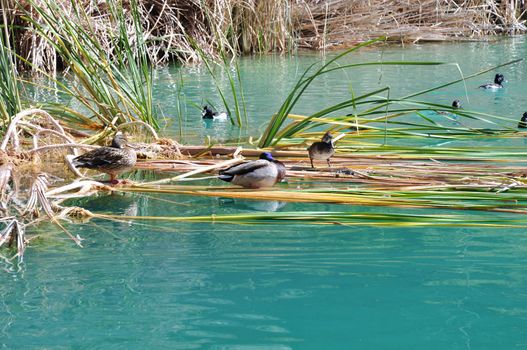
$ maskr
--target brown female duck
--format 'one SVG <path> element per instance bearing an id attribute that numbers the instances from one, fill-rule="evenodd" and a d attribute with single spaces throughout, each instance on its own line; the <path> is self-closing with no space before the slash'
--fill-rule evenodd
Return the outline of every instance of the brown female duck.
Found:
<path id="1" fill-rule="evenodd" d="M 126 147 L 128 141 L 123 133 L 119 132 L 114 136 L 110 147 L 102 147 L 88 152 L 73 159 L 73 165 L 80 168 L 85 168 L 97 170 L 110 175 L 110 182 L 114 184 L 119 182 L 116 178 L 118 175 L 131 169 L 135 166 L 137 158 L 134 150 Z"/>
<path id="2" fill-rule="evenodd" d="M 326 132 L 323 137 L 322 140 L 314 143 L 308 148 L 309 157 L 311 162 L 311 167 L 314 168 L 313 160 L 323 160 L 327 161 L 328 166 L 331 167 L 330 158 L 334 155 L 335 151 L 333 144 L 332 137 L 329 132 Z"/>

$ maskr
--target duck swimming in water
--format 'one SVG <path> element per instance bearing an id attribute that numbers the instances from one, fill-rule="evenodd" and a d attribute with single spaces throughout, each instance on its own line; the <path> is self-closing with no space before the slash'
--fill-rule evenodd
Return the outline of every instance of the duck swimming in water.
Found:
<path id="1" fill-rule="evenodd" d="M 214 111 L 209 107 L 208 106 L 204 106 L 202 112 L 202 118 L 205 119 L 224 120 L 226 120 L 228 118 L 228 114 L 224 112 L 219 113 Z"/>
<path id="2" fill-rule="evenodd" d="M 527 128 L 527 112 L 525 112 L 522 117 L 519 123 L 518 124 L 518 128 Z"/>
<path id="3" fill-rule="evenodd" d="M 456 109 L 461 109 L 462 107 L 461 101 L 459 99 L 455 99 L 452 103 L 451 107 L 455 110 Z M 442 115 L 452 115 L 456 116 L 456 114 L 450 111 L 438 111 L 435 113 Z"/>
<path id="4" fill-rule="evenodd" d="M 311 164 L 311 167 L 314 168 L 313 160 L 323 160 L 327 161 L 328 166 L 331 167 L 330 158 L 334 155 L 335 151 L 332 139 L 332 137 L 328 131 L 323 136 L 321 141 L 315 142 L 308 148 L 308 151 Z"/>
<path id="5" fill-rule="evenodd" d="M 504 76 L 503 75 L 498 73 L 499 74 L 496 74 L 494 79 L 494 83 L 489 83 L 479 86 L 480 88 L 489 89 L 496 89 L 503 88 L 502 82 L 503 84 L 504 80 Z"/>
<path id="6" fill-rule="evenodd" d="M 265 152 L 260 155 L 258 160 L 250 161 L 235 165 L 219 172 L 219 179 L 237 185 L 247 188 L 253 188 L 270 187 L 274 185 L 285 177 L 286 171 L 284 164 L 277 160 L 275 160 L 269 152 Z"/>
<path id="7" fill-rule="evenodd" d="M 452 102 L 452 108 L 457 109 L 463 108 L 462 107 L 462 105 L 460 100 L 456 99 Z"/>
<path id="8" fill-rule="evenodd" d="M 119 182 L 116 178 L 118 175 L 131 169 L 135 166 L 137 158 L 136 153 L 133 149 L 125 148 L 128 142 L 126 136 L 121 132 L 117 132 L 114 137 L 110 147 L 101 147 L 88 152 L 73 159 L 72 163 L 75 167 L 93 169 L 110 175 L 110 181 L 113 185 Z"/>

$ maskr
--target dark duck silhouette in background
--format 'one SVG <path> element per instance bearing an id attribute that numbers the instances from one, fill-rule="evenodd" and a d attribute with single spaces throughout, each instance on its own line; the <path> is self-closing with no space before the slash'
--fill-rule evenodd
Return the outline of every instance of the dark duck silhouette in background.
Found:
<path id="1" fill-rule="evenodd" d="M 334 155 L 335 151 L 332 139 L 333 139 L 329 132 L 326 132 L 323 136 L 321 141 L 315 142 L 308 148 L 308 151 L 311 164 L 311 167 L 314 168 L 313 160 L 323 160 L 327 161 L 328 166 L 331 167 L 330 158 Z"/>
<path id="2" fill-rule="evenodd" d="M 460 100 L 459 99 L 455 99 L 452 103 L 452 108 L 457 109 L 463 108 L 462 107 L 462 105 Z"/>
<path id="3" fill-rule="evenodd" d="M 518 128 L 527 128 L 527 112 L 525 112 L 522 117 L 519 123 L 518 124 Z"/>
<path id="4" fill-rule="evenodd" d="M 228 114 L 224 112 L 219 113 L 214 111 L 209 107 L 208 106 L 204 106 L 202 112 L 202 118 L 205 119 L 224 120 L 226 120 L 228 118 Z"/>
<path id="5" fill-rule="evenodd" d="M 456 99 L 451 103 L 452 110 L 461 109 L 462 107 L 461 101 L 457 99 Z M 438 111 L 435 113 L 442 115 L 452 115 L 456 116 L 455 112 L 448 110 L 446 111 Z"/>
<path id="6" fill-rule="evenodd" d="M 135 166 L 137 158 L 135 150 L 126 147 L 128 141 L 125 135 L 121 132 L 117 132 L 114 137 L 110 147 L 101 147 L 88 152 L 74 158 L 72 163 L 75 167 L 93 169 L 110 175 L 110 182 L 114 184 L 120 183 L 116 178 L 118 175 L 131 169 Z"/>
<path id="7" fill-rule="evenodd" d="M 489 83 L 479 86 L 479 88 L 490 89 L 498 89 L 503 88 L 502 82 L 503 83 L 504 81 L 504 77 L 503 75 L 498 73 L 498 74 L 495 75 L 494 81 L 493 83 Z"/>
<path id="8" fill-rule="evenodd" d="M 260 155 L 258 160 L 250 161 L 235 165 L 219 172 L 218 179 L 247 188 L 252 188 L 271 187 L 284 178 L 286 173 L 286 169 L 283 163 L 273 158 L 272 154 L 268 152 L 265 152 Z"/>

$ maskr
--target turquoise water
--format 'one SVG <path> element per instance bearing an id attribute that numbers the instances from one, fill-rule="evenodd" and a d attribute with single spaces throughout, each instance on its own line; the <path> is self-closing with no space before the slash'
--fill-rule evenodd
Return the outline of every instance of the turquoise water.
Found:
<path id="1" fill-rule="evenodd" d="M 19 266 L 0 260 L 0 346 L 7 349 L 108 349 L 420 349 L 527 349 L 527 232 L 515 229 L 350 227 L 295 225 L 250 225 L 112 222 L 96 220 L 89 223 L 67 226 L 71 232 L 84 238 L 84 248 L 76 248 L 61 232 L 34 240 L 26 252 L 24 264 Z M 311 210 L 394 211 L 388 208 L 366 208 L 331 205 L 260 202 L 178 196 L 110 195 L 83 200 L 82 204 L 89 210 L 131 215 L 203 215 L 246 212 Z M 380 85 L 389 84 L 397 96 L 450 80 L 458 75 L 456 67 L 373 68 L 344 76 L 328 76 L 310 89 L 296 113 L 311 113 L 349 96 L 349 81 L 356 91 L 367 91 Z M 307 66 L 321 57 L 313 53 L 295 57 L 263 56 L 240 61 L 251 127 L 240 134 L 255 133 L 281 102 L 286 91 Z M 527 55 L 527 42 L 522 38 L 491 43 L 444 44 L 371 49 L 349 60 L 383 59 L 388 60 L 445 60 L 459 62 L 465 74 L 507 60 Z M 527 109 L 525 90 L 527 83 L 525 63 L 500 69 L 509 81 L 506 88 L 496 93 L 476 89 L 479 84 L 492 79 L 494 71 L 468 84 L 468 102 L 463 87 L 457 85 L 425 97 L 431 101 L 450 103 L 454 96 L 463 100 L 465 107 L 517 118 Z M 185 80 L 184 96 L 198 104 L 206 98 L 219 105 L 219 99 L 205 72 L 199 66 L 182 70 L 172 67 L 156 72 L 156 95 L 166 115 L 172 118 L 169 132 L 178 135 L 174 88 L 181 74 Z M 207 135 L 218 141 L 237 137 L 239 131 L 226 123 L 204 124 L 197 109 L 187 105 L 183 127 L 186 142 L 203 140 Z M 523 147 L 523 140 L 505 141 Z M 43 226 L 43 233 L 56 230 Z"/>
<path id="2" fill-rule="evenodd" d="M 179 129 L 176 90 L 181 78 L 185 81 L 183 89 L 185 100 L 182 104 L 183 112 L 182 130 L 186 133 L 181 138 L 184 143 L 201 142 L 208 137 L 219 142 L 234 139 L 240 135 L 260 135 L 272 114 L 276 112 L 303 72 L 314 62 L 331 58 L 315 53 L 304 53 L 303 55 L 290 57 L 276 56 L 263 56 L 239 61 L 249 120 L 249 129 L 241 131 L 227 123 L 214 123 L 201 120 L 201 111 L 197 108 L 210 101 L 219 111 L 224 109 L 215 86 L 204 67 L 199 66 L 180 71 L 175 66 L 157 71 L 155 93 L 164 112 L 169 118 L 168 127 L 176 133 Z M 455 64 L 436 66 L 371 66 L 321 75 L 307 90 L 294 109 L 294 113 L 308 115 L 350 98 L 352 89 L 356 96 L 385 87 L 390 87 L 390 97 L 395 98 L 400 97 L 461 78 L 460 72 Z M 362 62 L 383 61 L 429 61 L 457 63 L 465 76 L 515 59 L 527 57 L 527 44 L 525 38 L 521 37 L 513 40 L 503 40 L 498 42 L 448 43 L 401 47 L 369 48 L 353 53 L 338 61 L 342 65 Z M 455 98 L 460 99 L 465 109 L 485 112 L 515 119 L 509 126 L 516 126 L 518 120 L 527 109 L 526 85 L 527 75 L 526 62 L 521 63 L 504 67 L 467 81 L 466 88 L 462 83 L 415 98 L 421 100 L 450 105 Z M 480 84 L 493 81 L 496 72 L 504 74 L 507 81 L 504 89 L 494 92 L 477 89 Z M 229 96 L 229 84 L 225 74 L 219 71 L 220 87 Z M 464 125 L 484 127 L 491 127 L 464 120 Z M 352 113 L 351 109 L 342 112 Z"/>

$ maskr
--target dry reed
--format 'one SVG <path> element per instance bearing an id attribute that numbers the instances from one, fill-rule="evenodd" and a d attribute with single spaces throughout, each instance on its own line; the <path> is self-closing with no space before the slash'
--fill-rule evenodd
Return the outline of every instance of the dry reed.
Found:
<path id="1" fill-rule="evenodd" d="M 525 14 L 525 3 L 521 0 L 503 1 L 471 0 L 460 3 L 454 0 L 433 0 L 413 1 L 391 0 L 362 0 L 358 1 L 330 0 L 325 1 L 311 0 L 284 1 L 280 0 L 227 0 L 151 0 L 138 2 L 138 11 L 141 17 L 149 61 L 154 65 L 162 65 L 174 60 L 188 62 L 202 60 L 197 49 L 212 57 L 218 57 L 222 52 L 230 54 L 289 50 L 299 47 L 315 49 L 338 48 L 346 47 L 373 37 L 385 36 L 393 41 L 432 41 L 478 39 L 489 35 L 522 33 L 526 31 L 525 22 L 522 18 Z M 7 15 L 17 28 L 14 39 L 19 54 L 30 63 L 30 68 L 51 71 L 64 68 L 65 64 L 52 46 L 35 33 L 30 22 L 23 19 L 23 9 L 38 21 L 37 14 L 25 0 L 2 0 L 0 10 Z M 92 31 L 111 57 L 120 45 L 115 39 L 119 28 L 107 2 L 97 2 L 81 0 L 55 2 L 63 12 L 70 15 L 75 11 L 81 12 L 85 20 L 84 26 Z M 130 8 L 132 1 L 117 2 L 123 6 L 131 43 L 136 40 Z"/>
<path id="2" fill-rule="evenodd" d="M 505 213 L 510 215 L 527 213 L 527 189 L 522 157 L 509 157 L 506 162 L 500 162 L 499 150 L 489 151 L 473 149 L 443 149 L 433 156 L 418 149 L 414 154 L 389 150 L 385 153 L 351 152 L 347 145 L 355 135 L 348 133 L 340 137 L 336 155 L 332 160 L 333 168 L 310 168 L 305 147 L 291 146 L 284 150 L 274 150 L 275 155 L 287 166 L 287 182 L 272 189 L 251 190 L 222 186 L 203 185 L 203 181 L 215 178 L 219 169 L 240 162 L 243 157 L 256 158 L 262 150 L 233 147 L 182 146 L 161 138 L 152 144 L 134 143 L 140 154 L 149 154 L 149 158 L 139 162 L 136 168 L 157 172 L 161 178 L 137 183 L 127 182 L 120 186 L 110 187 L 101 182 L 87 179 L 73 180 L 69 178 L 58 181 L 47 175 L 46 164 L 38 160 L 50 152 L 55 165 L 67 154 L 49 150 L 60 148 L 67 150 L 86 146 L 83 139 L 76 138 L 61 127 L 52 116 L 41 110 L 27 110 L 14 115 L 0 147 L 0 193 L 2 218 L 0 222 L 0 244 L 16 247 L 15 257 L 22 258 L 28 238 L 28 228 L 44 220 L 50 221 L 63 230 L 76 244 L 81 245 L 81 238 L 71 234 L 60 222 L 73 218 L 97 218 L 115 220 L 119 218 L 114 215 L 105 215 L 63 205 L 64 200 L 90 196 L 101 192 L 112 191 L 174 195 L 191 195 L 291 202 L 338 204 L 348 206 L 378 206 L 400 208 L 427 208 L 470 211 L 485 211 Z M 394 225 L 457 225 L 506 227 L 524 225 L 524 220 L 509 219 L 485 222 L 465 221 L 461 215 L 449 219 L 441 215 L 407 216 L 402 223 L 398 217 L 377 217 L 373 214 L 356 215 L 348 211 L 321 213 L 280 213 L 266 216 L 254 215 L 172 218 L 161 217 L 157 220 L 256 223 L 274 221 L 296 223 L 300 222 L 328 224 L 359 225 L 365 224 Z M 19 174 L 30 166 L 34 175 L 25 177 L 26 184 L 20 184 Z M 152 217 L 129 217 L 133 220 L 156 220 Z M 188 185 L 179 183 L 198 180 L 201 185 Z M 321 136 L 313 134 L 315 140 Z"/>

